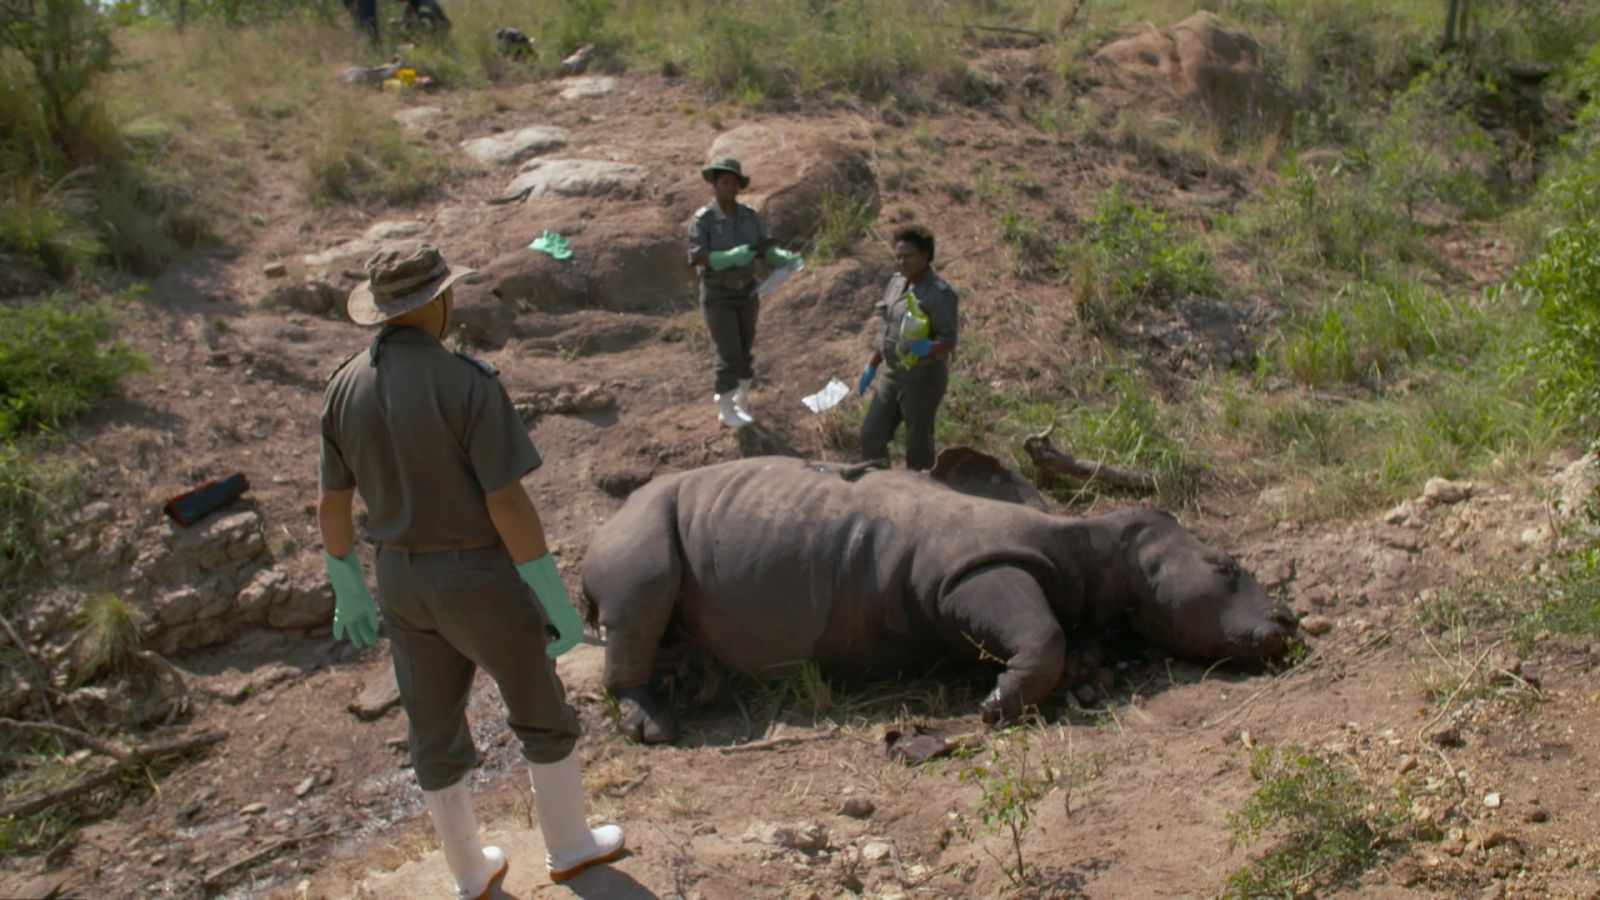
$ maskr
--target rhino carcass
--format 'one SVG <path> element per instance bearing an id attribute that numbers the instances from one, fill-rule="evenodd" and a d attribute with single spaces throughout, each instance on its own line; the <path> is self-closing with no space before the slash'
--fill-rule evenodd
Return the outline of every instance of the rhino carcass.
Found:
<path id="1" fill-rule="evenodd" d="M 676 738 L 674 717 L 649 684 L 659 644 L 674 621 L 690 641 L 724 665 L 752 674 L 773 674 L 800 660 L 814 660 L 826 674 L 923 669 L 940 659 L 994 656 L 1007 666 L 980 709 L 988 722 L 1007 719 L 1048 696 L 1064 674 L 1068 633 L 1121 622 L 1168 651 L 1199 658 L 1256 661 L 1282 653 L 1297 619 L 1230 556 L 1205 547 L 1164 511 L 1135 507 L 1087 518 L 1065 518 L 1020 505 L 961 494 L 920 473 L 875 470 L 848 481 L 834 468 L 787 457 L 762 456 L 661 477 L 642 488 L 596 533 L 584 563 L 583 589 L 591 614 L 607 633 L 604 684 L 621 703 L 623 733 L 653 743 Z"/>

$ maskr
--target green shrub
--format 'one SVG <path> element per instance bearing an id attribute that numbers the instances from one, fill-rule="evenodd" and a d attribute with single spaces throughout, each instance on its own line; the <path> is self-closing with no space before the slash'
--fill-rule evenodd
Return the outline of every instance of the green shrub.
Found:
<path id="1" fill-rule="evenodd" d="M 70 469 L 39 454 L 31 454 L 13 442 L 0 443 L 0 583 L 16 584 L 37 570 L 43 559 L 44 548 L 60 533 L 63 521 L 62 510 L 72 506 L 81 488 L 81 479 Z"/>
<path id="2" fill-rule="evenodd" d="M 1426 361 L 1450 368 L 1478 353 L 1495 330 L 1476 305 L 1452 298 L 1433 288 L 1409 281 L 1387 280 L 1351 282 L 1310 310 L 1291 314 L 1288 322 L 1270 340 L 1263 353 L 1278 371 L 1303 384 L 1314 387 L 1359 382 L 1376 386 L 1395 381 L 1412 366 Z"/>
<path id="3" fill-rule="evenodd" d="M 1600 421 L 1600 223 L 1587 222 L 1564 228 L 1551 237 L 1544 252 L 1518 270 L 1513 279 L 1514 286 L 1524 292 L 1542 326 L 1542 333 L 1524 348 L 1522 364 L 1535 381 L 1540 396 L 1556 411 L 1557 417 L 1587 431 Z"/>
<path id="4" fill-rule="evenodd" d="M 1224 897 L 1253 898 L 1269 896 L 1297 897 L 1325 886 L 1335 885 L 1370 866 L 1382 845 L 1398 840 L 1397 829 L 1403 823 L 1407 800 L 1389 801 L 1374 797 L 1363 784 L 1359 772 L 1298 748 L 1259 748 L 1249 770 L 1259 785 L 1241 809 L 1229 816 L 1233 844 L 1249 844 L 1269 835 L 1273 841 L 1271 848 L 1229 876 L 1223 893 Z"/>
<path id="5" fill-rule="evenodd" d="M 821 196 L 818 230 L 811 241 L 807 256 L 816 264 L 822 264 L 849 255 L 871 226 L 875 213 L 871 201 L 842 192 L 827 190 Z"/>
<path id="6" fill-rule="evenodd" d="M 1095 330 L 1104 332 L 1114 328 L 1134 306 L 1146 303 L 1162 304 L 1181 296 L 1215 293 L 1221 284 L 1203 247 L 1162 211 L 1130 200 L 1119 183 L 1100 199 L 1088 224 L 1088 233 L 1069 248 L 1066 254 L 1076 272 L 1073 280 L 1078 314 Z"/>
<path id="7" fill-rule="evenodd" d="M 398 125 L 378 111 L 366 109 L 359 98 L 344 97 L 342 102 L 326 102 L 322 140 L 306 154 L 307 192 L 315 205 L 339 202 L 359 204 L 388 203 L 401 205 L 417 202 L 431 195 L 444 179 L 446 165 L 425 148 L 408 143 Z"/>
<path id="8" fill-rule="evenodd" d="M 80 683 L 88 682 L 101 673 L 118 668 L 125 664 L 138 651 L 140 618 L 136 610 L 114 594 L 94 594 L 85 598 L 82 606 L 74 620 L 79 629 L 76 642 L 76 680 Z"/>
<path id="9" fill-rule="evenodd" d="M 0 307 L 0 440 L 33 428 L 52 426 L 92 408 L 100 399 L 117 393 L 123 375 L 144 369 L 146 362 L 123 344 L 109 341 L 115 330 L 115 318 L 107 307 L 56 297 L 18 307 Z"/>

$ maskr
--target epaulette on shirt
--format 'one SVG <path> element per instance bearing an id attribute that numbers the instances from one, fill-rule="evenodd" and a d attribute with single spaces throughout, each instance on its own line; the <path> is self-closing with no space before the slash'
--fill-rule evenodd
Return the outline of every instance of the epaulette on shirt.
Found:
<path id="1" fill-rule="evenodd" d="M 470 354 L 460 351 L 453 351 L 456 356 L 474 365 L 487 376 L 492 378 L 497 377 L 499 372 L 498 368 L 488 361 L 478 358 Z"/>
<path id="2" fill-rule="evenodd" d="M 336 375 L 352 360 L 364 351 L 358 350 L 351 353 L 341 361 L 329 373 L 325 379 L 325 385 L 331 382 Z"/>

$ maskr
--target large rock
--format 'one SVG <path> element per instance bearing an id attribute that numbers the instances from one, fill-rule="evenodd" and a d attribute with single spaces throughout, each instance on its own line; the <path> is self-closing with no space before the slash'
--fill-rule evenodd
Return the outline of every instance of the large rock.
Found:
<path id="1" fill-rule="evenodd" d="M 1111 43 L 1097 51 L 1093 58 L 1101 79 L 1108 85 L 1152 99 L 1172 99 L 1201 108 L 1220 123 L 1230 127 L 1262 125 L 1277 128 L 1286 118 L 1291 105 L 1289 94 L 1280 83 L 1259 68 L 1257 42 L 1248 33 L 1226 27 L 1217 15 L 1202 10 L 1179 23 L 1166 35 L 1151 29 Z"/>
<path id="2" fill-rule="evenodd" d="M 752 180 L 748 190 L 769 233 L 790 244 L 813 236 L 821 224 L 825 197 L 830 193 L 865 206 L 869 216 L 875 217 L 880 206 L 880 194 L 871 166 L 863 153 L 813 131 L 784 129 L 765 125 L 748 125 L 725 132 L 713 142 L 707 158 L 736 157 Z"/>
<path id="3" fill-rule="evenodd" d="M 584 159 L 533 159 L 522 166 L 517 177 L 511 181 L 498 199 L 508 201 L 523 198 L 534 200 L 550 194 L 568 197 L 589 197 L 636 198 L 642 194 L 648 172 L 643 166 L 604 160 Z"/>
<path id="4" fill-rule="evenodd" d="M 574 257 L 562 261 L 523 247 L 499 257 L 483 268 L 486 284 L 469 286 L 458 292 L 458 302 L 464 306 L 463 327 L 486 332 L 497 317 L 505 315 L 507 307 L 554 312 L 591 308 L 618 311 L 641 311 L 679 308 L 695 296 L 693 274 L 685 259 L 685 226 L 667 221 L 653 211 L 640 215 L 585 222 L 577 210 L 542 224 L 567 236 Z M 504 341 L 485 341 L 495 347 Z M 484 296 L 489 293 L 500 305 Z"/>
<path id="5" fill-rule="evenodd" d="M 522 162 L 532 157 L 565 146 L 569 138 L 568 132 L 562 128 L 550 126 L 531 126 L 511 132 L 470 139 L 461 143 L 462 153 L 486 165 L 508 165 Z"/>

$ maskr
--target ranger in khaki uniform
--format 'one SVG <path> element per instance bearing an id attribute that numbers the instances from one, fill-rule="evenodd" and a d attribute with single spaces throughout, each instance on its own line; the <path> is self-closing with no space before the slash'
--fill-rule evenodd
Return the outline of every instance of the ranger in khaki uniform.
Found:
<path id="1" fill-rule="evenodd" d="M 932 231 L 920 226 L 909 226 L 895 231 L 893 247 L 898 273 L 892 277 L 876 307 L 880 330 L 877 349 L 863 370 L 857 389 L 863 396 L 881 365 L 887 367 L 859 429 L 863 460 L 887 460 L 888 445 L 902 422 L 906 425 L 906 466 L 914 470 L 928 470 L 935 461 L 934 431 L 937 409 L 948 385 L 948 356 L 956 347 L 958 335 L 958 294 L 931 268 L 936 243 Z"/>
<path id="2" fill-rule="evenodd" d="M 702 178 L 713 185 L 714 201 L 697 210 L 690 222 L 688 238 L 688 261 L 700 273 L 699 300 L 716 353 L 714 395 L 722 425 L 737 428 L 753 423 L 748 396 L 753 382 L 753 351 L 760 301 L 756 291 L 759 281 L 754 263 L 759 254 L 772 266 L 788 266 L 800 260 L 798 254 L 778 248 L 768 236 L 755 210 L 737 201 L 738 193 L 750 184 L 737 159 L 724 156 L 702 170 Z"/>
<path id="3" fill-rule="evenodd" d="M 583 630 L 548 551 L 539 516 L 519 480 L 541 461 L 492 366 L 442 346 L 453 309 L 452 284 L 471 270 L 452 270 L 436 250 L 426 248 L 408 257 L 383 252 L 368 263 L 369 280 L 350 295 L 347 312 L 358 325 L 383 325 L 366 350 L 348 358 L 327 384 L 321 420 L 319 523 L 336 600 L 334 636 L 365 647 L 376 641 L 377 615 L 354 549 L 353 498 L 358 489 L 368 509 L 368 530 L 375 543 L 378 592 L 403 705 L 408 715 L 413 768 L 461 898 L 488 897 L 509 867 L 498 847 L 481 848 L 466 779 L 477 758 L 465 714 L 475 671 L 483 667 L 497 683 L 529 767 L 552 880 L 563 881 L 589 865 L 613 859 L 623 851 L 623 835 L 617 826 L 587 827 L 576 744 L 580 727 L 555 673 L 554 657 L 577 643 Z"/>

